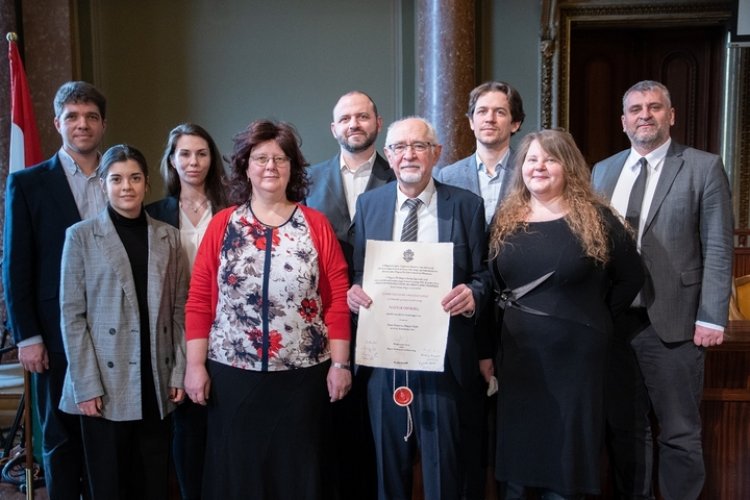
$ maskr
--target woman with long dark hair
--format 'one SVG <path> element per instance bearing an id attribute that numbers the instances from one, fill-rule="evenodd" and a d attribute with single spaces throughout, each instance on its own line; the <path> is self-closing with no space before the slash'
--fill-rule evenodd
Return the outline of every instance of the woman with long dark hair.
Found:
<path id="1" fill-rule="evenodd" d="M 203 127 L 191 123 L 182 123 L 170 131 L 160 167 L 166 190 L 167 197 L 148 205 L 146 209 L 151 216 L 168 223 L 179 229 L 182 246 L 190 270 L 204 234 L 213 215 L 227 206 L 225 190 L 225 174 L 221 155 L 215 141 Z M 173 417 L 173 443 L 172 448 L 175 470 L 183 500 L 199 500 L 201 495 L 206 434 L 206 408 L 187 399 L 176 410 Z"/>

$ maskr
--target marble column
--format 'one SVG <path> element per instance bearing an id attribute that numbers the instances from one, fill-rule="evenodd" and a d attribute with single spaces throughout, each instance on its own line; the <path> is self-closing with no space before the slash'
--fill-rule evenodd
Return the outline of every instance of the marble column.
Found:
<path id="1" fill-rule="evenodd" d="M 417 84 L 417 113 L 433 123 L 443 146 L 443 153 L 438 165 L 442 167 L 468 155 L 474 150 L 475 140 L 469 126 L 466 115 L 469 92 L 476 86 L 476 11 L 475 0 L 418 0 L 416 6 L 416 56 L 418 69 Z"/>

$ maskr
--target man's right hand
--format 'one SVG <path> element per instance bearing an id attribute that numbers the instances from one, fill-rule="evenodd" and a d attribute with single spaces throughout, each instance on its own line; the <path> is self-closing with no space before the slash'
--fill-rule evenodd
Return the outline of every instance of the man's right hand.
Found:
<path id="1" fill-rule="evenodd" d="M 41 373 L 49 368 L 49 360 L 47 351 L 44 343 L 38 343 L 18 348 L 18 359 L 24 369 L 33 373 Z"/>

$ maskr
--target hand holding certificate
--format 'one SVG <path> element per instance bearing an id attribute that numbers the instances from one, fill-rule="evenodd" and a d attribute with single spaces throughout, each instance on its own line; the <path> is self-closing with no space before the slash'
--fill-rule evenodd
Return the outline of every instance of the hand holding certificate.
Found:
<path id="1" fill-rule="evenodd" d="M 452 289 L 453 243 L 433 243 L 378 241 L 368 240 L 367 244 L 362 287 L 373 301 L 369 308 L 360 308 L 355 357 L 357 364 L 376 367 L 429 371 L 443 371 L 450 315 L 440 303 Z"/>

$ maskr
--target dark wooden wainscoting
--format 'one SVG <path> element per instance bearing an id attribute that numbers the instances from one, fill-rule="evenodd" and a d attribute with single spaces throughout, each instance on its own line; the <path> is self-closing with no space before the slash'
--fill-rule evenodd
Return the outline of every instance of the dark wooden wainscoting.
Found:
<path id="1" fill-rule="evenodd" d="M 701 410 L 703 421 L 703 442 L 706 467 L 706 483 L 701 499 L 706 500 L 750 500 L 750 321 L 731 321 L 727 329 L 725 342 L 720 346 L 711 348 L 706 352 L 704 394 Z"/>

